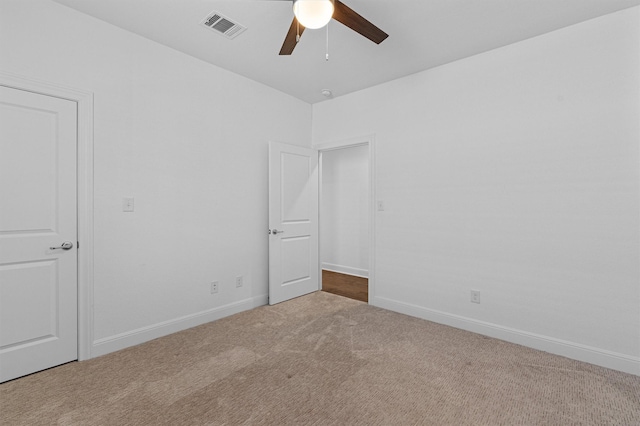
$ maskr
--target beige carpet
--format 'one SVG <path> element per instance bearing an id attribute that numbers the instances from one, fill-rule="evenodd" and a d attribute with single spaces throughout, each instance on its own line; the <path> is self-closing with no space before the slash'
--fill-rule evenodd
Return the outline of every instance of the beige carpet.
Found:
<path id="1" fill-rule="evenodd" d="M 0 385 L 0 419 L 2 425 L 284 425 L 640 425 L 640 378 L 556 356 L 372 307 L 366 304 L 320 291 L 273 307 L 262 307 L 86 362 L 72 363 Z"/>

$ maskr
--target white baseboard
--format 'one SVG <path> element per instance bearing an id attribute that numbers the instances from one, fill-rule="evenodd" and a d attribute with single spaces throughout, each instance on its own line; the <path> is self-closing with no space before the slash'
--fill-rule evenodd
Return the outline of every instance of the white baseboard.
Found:
<path id="1" fill-rule="evenodd" d="M 268 305 L 268 302 L 269 298 L 268 293 L 264 295 L 256 296 L 251 299 L 253 302 L 252 308 L 256 308 L 261 306 Z"/>
<path id="2" fill-rule="evenodd" d="M 640 357 L 635 357 L 550 337 L 527 332 L 498 325 L 438 311 L 382 297 L 373 297 L 372 305 L 385 309 L 465 330 L 558 355 L 612 369 L 640 376 Z"/>
<path id="3" fill-rule="evenodd" d="M 322 269 L 325 270 L 350 275 L 356 276 L 364 278 L 368 278 L 368 270 L 329 263 L 323 262 L 322 265 Z"/>
<path id="4" fill-rule="evenodd" d="M 133 346 L 161 337 L 219 319 L 264 305 L 268 303 L 268 295 L 263 295 L 250 298 L 219 307 L 163 322 L 94 341 L 91 351 L 91 357 L 95 357 L 103 355 Z"/>

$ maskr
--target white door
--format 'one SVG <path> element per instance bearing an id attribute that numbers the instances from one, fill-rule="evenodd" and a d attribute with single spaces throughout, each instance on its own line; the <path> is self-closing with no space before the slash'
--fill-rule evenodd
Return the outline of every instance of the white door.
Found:
<path id="1" fill-rule="evenodd" d="M 315 291 L 319 290 L 318 215 L 318 152 L 307 148 L 271 142 L 269 148 L 269 304 L 274 304 Z"/>
<path id="2" fill-rule="evenodd" d="M 77 359 L 77 223 L 76 192 L 77 106 L 75 102 L 41 94 L 0 86 L 0 382 L 5 381 Z M 58 248 L 66 242 L 66 248 Z"/>

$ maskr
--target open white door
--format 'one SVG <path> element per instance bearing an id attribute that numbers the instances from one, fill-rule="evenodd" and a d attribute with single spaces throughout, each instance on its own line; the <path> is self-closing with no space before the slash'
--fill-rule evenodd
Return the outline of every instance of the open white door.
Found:
<path id="1" fill-rule="evenodd" d="M 16 89 L 0 86 L 0 382 L 8 380 L 77 359 L 77 182 L 76 178 L 77 126 L 77 104 L 73 101 Z"/>
<path id="2" fill-rule="evenodd" d="M 319 209 L 318 190 L 319 186 L 318 175 L 318 154 L 316 150 L 279 143 L 271 142 L 269 146 L 269 304 L 273 305 L 315 291 L 319 290 L 319 240 L 318 225 Z"/>

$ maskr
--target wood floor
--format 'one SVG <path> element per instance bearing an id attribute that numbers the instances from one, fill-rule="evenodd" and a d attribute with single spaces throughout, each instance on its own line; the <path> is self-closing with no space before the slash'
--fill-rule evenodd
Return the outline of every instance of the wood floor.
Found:
<path id="1" fill-rule="evenodd" d="M 368 279 L 330 271 L 322 270 L 322 290 L 327 292 L 365 302 L 368 302 Z"/>

